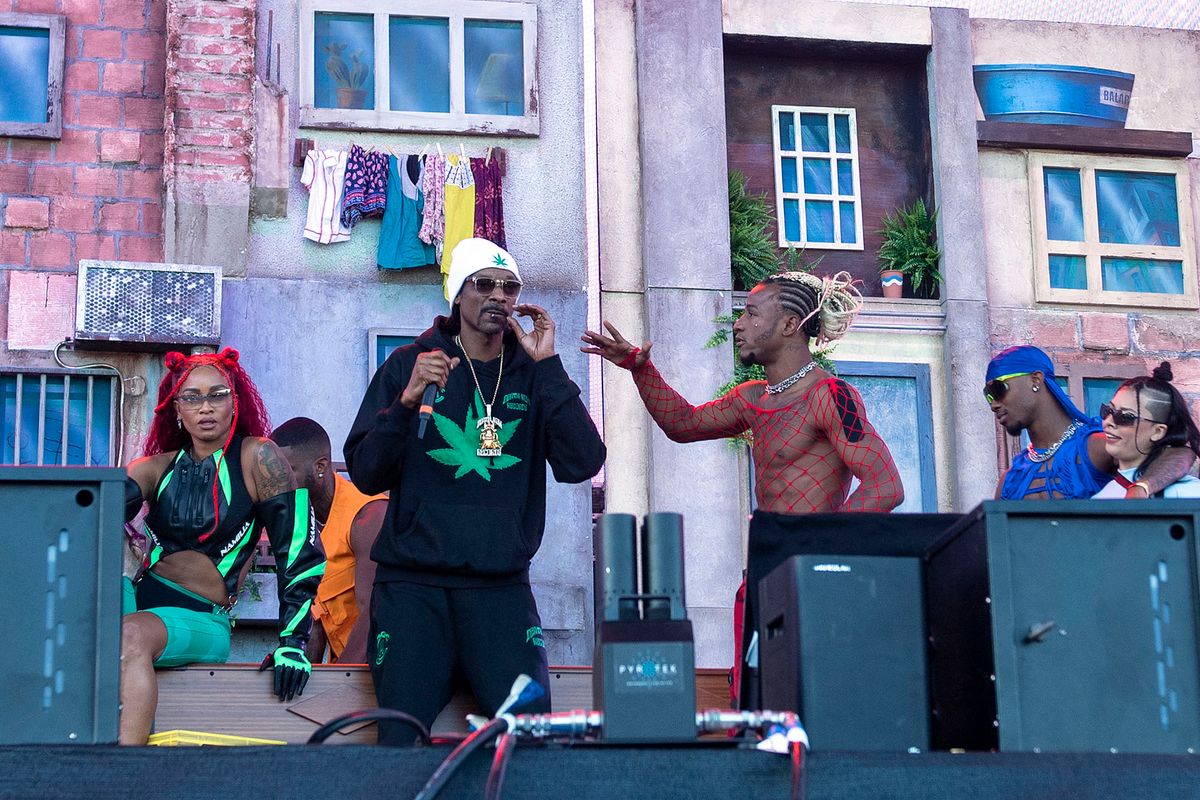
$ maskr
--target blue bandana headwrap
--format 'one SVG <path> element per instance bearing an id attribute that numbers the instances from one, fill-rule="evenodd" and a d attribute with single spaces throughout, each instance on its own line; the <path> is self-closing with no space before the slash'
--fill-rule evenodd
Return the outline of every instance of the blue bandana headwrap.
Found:
<path id="1" fill-rule="evenodd" d="M 1048 355 L 1037 347 L 1031 346 L 1015 346 L 1007 349 L 998 354 L 989 362 L 985 381 L 991 381 L 1001 376 L 1022 373 L 1042 372 L 1045 378 L 1044 385 L 1071 418 L 1081 422 L 1088 422 L 1092 419 L 1079 410 L 1055 380 L 1054 366 Z"/>

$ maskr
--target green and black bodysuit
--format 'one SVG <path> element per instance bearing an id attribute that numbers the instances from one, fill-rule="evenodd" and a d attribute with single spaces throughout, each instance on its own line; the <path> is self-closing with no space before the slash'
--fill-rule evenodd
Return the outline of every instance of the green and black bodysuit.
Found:
<path id="1" fill-rule="evenodd" d="M 317 541 L 315 520 L 310 509 L 306 488 L 287 492 L 254 504 L 243 479 L 241 460 L 242 437 L 233 437 L 225 451 L 219 450 L 199 462 L 182 449 L 157 481 L 144 526 L 153 546 L 148 558 L 150 568 L 166 555 L 186 550 L 201 552 L 213 562 L 225 583 L 230 608 L 237 595 L 240 573 L 254 550 L 260 531 L 265 528 L 276 562 L 280 604 L 279 629 L 283 643 L 302 647 L 311 626 L 310 606 L 326 562 Z"/>

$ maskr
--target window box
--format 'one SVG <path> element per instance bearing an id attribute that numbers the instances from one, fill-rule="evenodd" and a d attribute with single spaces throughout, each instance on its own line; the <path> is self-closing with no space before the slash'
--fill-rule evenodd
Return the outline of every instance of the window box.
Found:
<path id="1" fill-rule="evenodd" d="M 62 89 L 64 62 L 65 16 L 8 12 L 0 14 L 0 62 L 4 67 L 0 74 L 9 90 L 0 94 L 0 136 L 57 139 L 61 137 L 62 123 Z"/>
<path id="2" fill-rule="evenodd" d="M 1197 284 L 1190 202 L 1191 194 L 1187 166 L 1184 160 L 1073 155 L 1033 151 L 1028 154 L 1036 297 L 1041 302 L 1169 308 L 1197 308 Z"/>
<path id="3" fill-rule="evenodd" d="M 855 109 L 772 105 L 772 119 L 776 198 L 779 245 L 816 249 L 863 250 L 862 216 Z"/>
<path id="4" fill-rule="evenodd" d="M 539 127 L 536 70 L 537 7 L 532 3 L 489 0 L 447 0 L 434 4 L 418 0 L 302 0 L 300 23 L 301 59 L 301 127 L 521 135 L 538 135 Z"/>

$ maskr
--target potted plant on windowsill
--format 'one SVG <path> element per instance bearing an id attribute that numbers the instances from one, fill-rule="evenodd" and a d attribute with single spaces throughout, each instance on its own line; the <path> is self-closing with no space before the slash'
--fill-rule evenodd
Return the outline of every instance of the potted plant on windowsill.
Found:
<path id="1" fill-rule="evenodd" d="M 325 65 L 326 71 L 337 85 L 336 94 L 338 108 L 359 109 L 366 107 L 367 92 L 364 87 L 369 71 L 369 66 L 361 61 L 361 51 L 355 52 L 350 58 L 349 65 L 342 57 L 348 45 L 338 42 L 331 42 L 323 48 L 330 55 Z"/>
<path id="2" fill-rule="evenodd" d="M 877 253 L 884 296 L 888 298 L 902 297 L 904 278 L 908 281 L 914 297 L 931 299 L 937 297 L 942 278 L 937 265 L 941 254 L 935 243 L 936 211 L 930 212 L 919 198 L 913 205 L 897 209 L 896 213 L 885 217 L 881 234 L 884 240 Z"/>

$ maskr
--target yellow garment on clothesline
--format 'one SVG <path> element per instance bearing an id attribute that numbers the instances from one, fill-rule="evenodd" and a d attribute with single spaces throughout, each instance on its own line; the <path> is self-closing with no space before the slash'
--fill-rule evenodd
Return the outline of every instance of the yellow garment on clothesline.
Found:
<path id="1" fill-rule="evenodd" d="M 447 157 L 447 166 L 444 201 L 445 225 L 442 256 L 440 267 L 443 278 L 444 295 L 446 290 L 446 278 L 449 274 L 451 255 L 455 246 L 462 240 L 473 237 L 474 233 L 475 207 L 475 188 L 469 160 L 451 152 Z"/>

